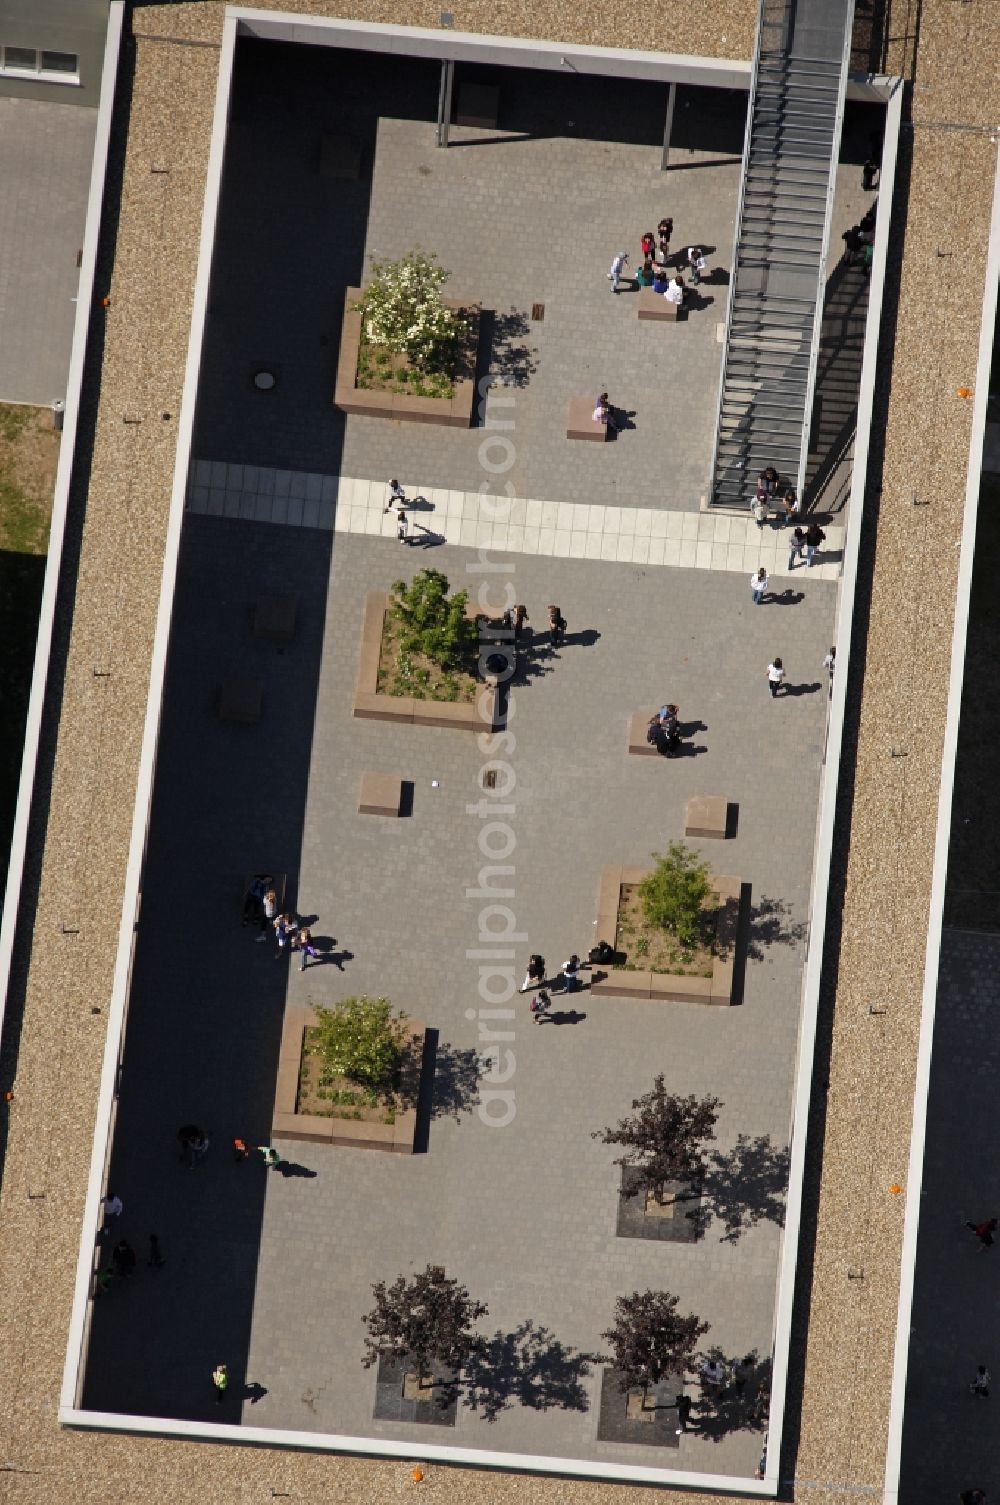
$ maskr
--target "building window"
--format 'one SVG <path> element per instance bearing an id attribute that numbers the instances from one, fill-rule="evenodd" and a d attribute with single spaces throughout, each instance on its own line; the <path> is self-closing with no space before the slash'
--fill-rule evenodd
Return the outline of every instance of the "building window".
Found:
<path id="1" fill-rule="evenodd" d="M 38 79 L 42 81 L 75 84 L 79 84 L 78 55 L 52 50 L 3 45 L 0 49 L 0 74 L 13 77 Z"/>

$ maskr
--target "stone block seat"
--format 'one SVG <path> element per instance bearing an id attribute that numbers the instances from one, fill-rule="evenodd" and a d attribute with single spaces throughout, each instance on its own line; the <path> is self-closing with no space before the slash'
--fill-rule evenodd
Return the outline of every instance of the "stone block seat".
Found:
<path id="1" fill-rule="evenodd" d="M 399 817 L 401 813 L 403 780 L 401 775 L 371 771 L 364 771 L 361 777 L 358 813 L 394 817 Z"/>
<path id="2" fill-rule="evenodd" d="M 595 397 L 574 397 L 569 400 L 566 436 L 570 439 L 604 443 L 607 438 L 608 426 L 594 419 Z"/>
<path id="3" fill-rule="evenodd" d="M 290 642 L 294 636 L 296 623 L 298 596 L 263 595 L 258 598 L 255 606 L 253 632 L 255 638 L 268 640 L 282 644 Z"/>
<path id="4" fill-rule="evenodd" d="M 629 717 L 628 728 L 627 753 L 631 755 L 650 756 L 656 757 L 659 755 L 656 746 L 649 743 L 646 736 L 648 725 L 656 712 L 656 708 L 633 711 Z"/>
<path id="5" fill-rule="evenodd" d="M 725 839 L 727 835 L 729 804 L 725 796 L 693 795 L 687 799 L 685 821 L 685 836 Z"/>
<path id="6" fill-rule="evenodd" d="M 636 301 L 637 307 L 637 316 L 639 320 L 664 320 L 676 323 L 681 306 L 670 301 L 661 293 L 657 293 L 651 288 L 640 288 Z"/>
<path id="7" fill-rule="evenodd" d="M 218 705 L 218 713 L 221 720 L 234 723 L 251 724 L 257 723 L 260 717 L 262 698 L 262 681 L 253 678 L 231 677 L 222 682 Z"/>

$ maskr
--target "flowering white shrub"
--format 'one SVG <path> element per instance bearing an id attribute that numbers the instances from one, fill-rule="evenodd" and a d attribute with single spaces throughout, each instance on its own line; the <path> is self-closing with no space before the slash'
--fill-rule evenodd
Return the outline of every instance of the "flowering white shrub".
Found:
<path id="1" fill-rule="evenodd" d="M 450 274 L 438 265 L 436 255 L 414 250 L 396 262 L 372 260 L 371 280 L 354 309 L 361 312 L 366 342 L 405 356 L 411 364 L 425 370 L 439 366 L 446 360 L 457 337 L 465 331 L 466 322 L 443 302 L 440 289 Z"/>

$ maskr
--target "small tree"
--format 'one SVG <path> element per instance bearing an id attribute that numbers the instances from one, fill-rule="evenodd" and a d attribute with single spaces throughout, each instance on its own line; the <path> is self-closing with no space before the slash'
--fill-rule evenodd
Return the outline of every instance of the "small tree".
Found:
<path id="1" fill-rule="evenodd" d="M 632 1102 L 633 1115 L 619 1121 L 616 1127 L 594 1132 L 592 1136 L 605 1144 L 621 1146 L 626 1152 L 613 1163 L 639 1171 L 639 1182 L 624 1189 L 624 1195 L 635 1196 L 641 1186 L 650 1188 L 662 1200 L 666 1182 L 673 1180 L 699 1180 L 703 1171 L 705 1146 L 713 1139 L 720 1101 L 711 1095 L 698 1100 L 693 1096 L 681 1097 L 665 1092 L 664 1075 L 655 1078 L 653 1090 Z"/>
<path id="2" fill-rule="evenodd" d="M 317 1023 L 311 1034 L 307 1051 L 320 1057 L 324 1066 L 333 1074 L 345 1077 L 377 1093 L 390 1087 L 399 1067 L 406 1015 L 401 1012 L 393 1019 L 390 1000 L 362 995 L 342 1000 L 331 1009 L 316 1007 Z"/>
<path id="3" fill-rule="evenodd" d="M 362 1319 L 366 1327 L 364 1367 L 371 1367 L 383 1353 L 411 1361 L 421 1382 L 436 1363 L 457 1375 L 465 1365 L 476 1342 L 471 1326 L 478 1318 L 488 1315 L 488 1305 L 471 1298 L 466 1288 L 456 1280 L 447 1276 L 443 1266 L 428 1265 L 425 1270 L 409 1279 L 401 1274 L 390 1287 L 383 1280 L 372 1284 L 375 1307 Z"/>
<path id="4" fill-rule="evenodd" d="M 441 571 L 429 568 L 418 573 L 409 586 L 400 579 L 392 585 L 391 612 L 399 627 L 399 647 L 401 655 L 422 654 L 446 672 L 466 665 L 477 650 L 477 631 L 475 623 L 467 618 L 468 592 L 460 591 L 449 597 L 449 580 Z"/>
<path id="5" fill-rule="evenodd" d="M 649 923 L 671 932 L 682 947 L 693 947 L 705 932 L 705 902 L 711 892 L 710 869 L 693 850 L 681 842 L 670 842 L 666 856 L 654 853 L 656 867 L 640 884 L 639 892 L 645 916 Z"/>
<path id="6" fill-rule="evenodd" d="M 427 372 L 443 369 L 450 365 L 457 339 L 465 331 L 466 322 L 443 302 L 440 290 L 450 274 L 438 264 L 436 256 L 416 249 L 396 262 L 372 259 L 370 282 L 354 307 L 362 316 L 365 339 L 368 343 L 405 356 L 412 366 Z"/>
<path id="7" fill-rule="evenodd" d="M 693 1367 L 697 1342 L 709 1329 L 709 1324 L 701 1321 L 695 1315 L 682 1316 L 677 1313 L 678 1298 L 664 1291 L 651 1290 L 617 1298 L 614 1325 L 601 1335 L 613 1349 L 610 1361 L 619 1373 L 620 1388 L 624 1391 L 641 1387 L 644 1392 L 670 1375 L 682 1376 Z"/>

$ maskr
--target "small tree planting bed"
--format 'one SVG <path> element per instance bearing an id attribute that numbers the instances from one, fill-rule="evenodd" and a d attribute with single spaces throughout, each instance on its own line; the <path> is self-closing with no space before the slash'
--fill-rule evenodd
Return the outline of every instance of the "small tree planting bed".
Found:
<path id="1" fill-rule="evenodd" d="M 418 646 L 410 646 L 404 626 L 394 613 L 391 603 L 383 621 L 377 681 L 377 693 L 448 703 L 473 702 L 480 685 L 476 672 L 477 646 L 474 636 L 464 662 L 460 659 L 449 668 L 444 668 Z"/>
<path id="2" fill-rule="evenodd" d="M 714 964 L 713 933 L 719 905 L 715 896 L 704 906 L 705 922 L 705 935 L 689 948 L 683 948 L 671 934 L 650 923 L 644 913 L 640 884 L 630 883 L 621 885 L 615 950 L 627 956 L 623 969 L 629 971 L 640 970 L 697 977 L 711 978 Z"/>
<path id="3" fill-rule="evenodd" d="M 594 936 L 595 944 L 605 942 L 615 953 L 617 965 L 594 975 L 590 991 L 598 996 L 627 997 L 649 1000 L 728 1005 L 732 1003 L 740 911 L 743 889 L 738 876 L 708 875 L 710 894 L 705 903 L 706 929 L 697 944 L 705 949 L 700 953 L 666 938 L 666 943 L 682 951 L 684 970 L 654 970 L 651 961 L 663 967 L 662 953 L 641 949 L 636 955 L 635 942 L 642 938 L 639 932 L 620 936 L 620 921 L 624 910 L 626 926 L 633 924 L 634 902 L 623 898 L 623 891 L 639 889 L 655 870 L 625 867 L 615 864 L 602 868 Z"/>
<path id="4" fill-rule="evenodd" d="M 380 1149 L 397 1153 L 413 1153 L 417 1122 L 417 1105 L 427 1026 L 400 1016 L 391 1021 L 390 1029 L 368 1031 L 369 1039 L 362 1042 L 371 1072 L 354 1062 L 345 1070 L 316 1049 L 328 1032 L 327 1011 L 292 1005 L 286 1009 L 281 1042 L 271 1137 Z M 344 1004 L 381 1004 L 386 1000 L 344 1000 Z"/>

